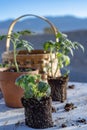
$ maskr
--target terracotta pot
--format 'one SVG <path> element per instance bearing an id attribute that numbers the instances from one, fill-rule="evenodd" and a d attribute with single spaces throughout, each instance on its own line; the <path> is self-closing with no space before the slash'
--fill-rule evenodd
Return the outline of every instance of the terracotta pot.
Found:
<path id="1" fill-rule="evenodd" d="M 0 84 L 0 93 L 1 91 L 1 82 Z"/>
<path id="2" fill-rule="evenodd" d="M 2 72 L 8 69 L 6 68 L 0 68 L 0 72 Z M 1 86 L 2 86 L 0 81 L 0 92 L 1 90 Z"/>
<path id="3" fill-rule="evenodd" d="M 35 69 L 35 70 L 27 72 L 10 72 L 0 71 L 0 80 L 1 90 L 3 94 L 4 99 L 7 106 L 17 108 L 19 108 L 23 107 L 21 103 L 21 97 L 22 97 L 24 92 L 23 89 L 15 85 L 15 82 L 16 78 L 23 74 L 27 74 L 31 73 L 34 74 L 38 74 L 38 70 Z"/>
<path id="4" fill-rule="evenodd" d="M 57 101 L 64 102 L 66 100 L 67 96 L 67 86 L 69 78 L 68 76 L 64 77 L 63 76 L 59 77 L 55 78 L 56 79 L 50 78 L 48 80 L 49 85 L 50 83 L 51 89 L 51 93 L 52 99 L 53 101 Z"/>
<path id="5" fill-rule="evenodd" d="M 44 98 L 39 101 L 38 100 L 33 98 L 29 99 L 22 98 L 21 100 L 23 105 L 25 109 L 25 124 L 29 126 L 29 127 L 36 128 L 46 128 L 51 127 L 53 126 L 52 117 L 52 98 L 50 97 L 46 97 Z"/>

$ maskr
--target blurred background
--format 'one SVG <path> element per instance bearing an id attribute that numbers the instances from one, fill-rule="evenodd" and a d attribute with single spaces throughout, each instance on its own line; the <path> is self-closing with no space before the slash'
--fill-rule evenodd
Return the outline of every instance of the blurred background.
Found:
<path id="1" fill-rule="evenodd" d="M 71 58 L 71 63 L 68 67 L 70 70 L 70 75 L 69 73 L 70 79 L 70 81 L 81 82 L 87 82 L 87 0 L 66 0 L 68 1 L 63 0 L 59 1 L 60 0 L 43 0 L 45 1 L 37 0 L 13 0 L 15 1 L 9 0 L 0 0 L 0 35 L 7 34 L 8 30 L 9 27 L 13 20 L 22 15 L 27 14 L 34 14 L 42 16 L 44 16 L 50 20 L 55 26 L 58 30 L 62 32 L 67 34 L 69 39 L 72 41 L 76 41 L 81 43 L 84 47 L 85 48 L 85 52 L 83 53 L 81 50 L 75 51 L 74 56 L 70 56 Z M 49 40 L 55 40 L 55 37 L 51 29 L 50 28 L 49 24 L 48 24 L 44 21 L 35 17 L 26 17 L 18 21 L 13 30 L 14 32 L 17 31 L 28 30 L 34 33 L 34 35 L 25 35 L 23 38 L 31 42 L 33 45 L 35 49 L 39 49 L 43 48 L 43 45 L 44 41 Z M 0 63 L 2 60 L 1 55 L 6 49 L 6 39 L 5 39 L 1 41 L 0 42 Z M 12 47 L 9 48 L 12 49 Z"/>

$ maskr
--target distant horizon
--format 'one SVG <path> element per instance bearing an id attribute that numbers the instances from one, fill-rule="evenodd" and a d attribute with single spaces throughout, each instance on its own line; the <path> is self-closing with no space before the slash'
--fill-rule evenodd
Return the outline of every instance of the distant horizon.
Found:
<path id="1" fill-rule="evenodd" d="M 80 17 L 73 15 L 39 15 L 37 16 L 50 17 L 54 18 L 57 17 L 70 17 L 80 19 L 87 19 L 87 17 Z M 8 21 L 9 20 L 13 20 L 23 15 L 27 15 L 25 14 L 23 14 L 15 18 L 10 17 L 2 20 L 0 20 L 0 22 Z M 35 17 L 27 17 L 24 19 L 33 18 L 37 18 Z"/>
<path id="2" fill-rule="evenodd" d="M 75 16 L 70 15 L 58 16 L 60 15 L 56 16 L 55 16 L 49 15 L 51 16 L 45 16 L 48 20 L 54 24 L 55 27 L 56 25 L 56 28 L 59 28 L 57 29 L 63 32 L 67 32 L 79 30 L 87 30 L 87 18 L 79 18 Z M 14 29 L 17 31 L 27 29 L 32 30 L 32 32 L 42 33 L 44 29 L 44 28 L 49 27 L 47 23 L 45 21 L 44 23 L 42 19 L 40 22 L 40 19 L 36 19 L 36 17 L 24 17 L 23 19 L 19 20 L 17 25 L 16 25 Z M 7 32 L 7 31 L 9 27 L 14 20 L 14 17 L 13 19 L 11 18 L 3 21 L 0 21 L 0 34 L 8 33 Z"/>

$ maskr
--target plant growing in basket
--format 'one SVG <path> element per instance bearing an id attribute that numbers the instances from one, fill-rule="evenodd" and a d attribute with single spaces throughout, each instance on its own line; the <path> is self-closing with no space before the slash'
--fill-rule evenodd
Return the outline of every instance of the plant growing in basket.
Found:
<path id="1" fill-rule="evenodd" d="M 22 75 L 17 78 L 15 82 L 15 84 L 19 86 L 24 89 L 24 95 L 21 99 L 23 105 L 25 109 L 25 121 L 26 125 L 30 126 L 28 127 L 37 128 L 46 128 L 51 127 L 53 126 L 52 117 L 52 100 L 50 95 L 51 91 L 51 89 L 49 85 L 49 84 L 42 80 L 40 75 L 30 75 L 26 74 L 28 75 Z"/>
<path id="2" fill-rule="evenodd" d="M 32 73 L 37 74 L 38 72 L 38 70 L 33 68 L 22 67 L 18 66 L 17 59 L 18 52 L 17 49 L 24 49 L 24 48 L 28 50 L 28 51 L 32 51 L 30 50 L 33 49 L 32 47 L 27 41 L 20 39 L 21 34 L 19 33 L 12 33 L 10 37 L 11 37 L 11 41 L 13 45 L 13 50 L 14 56 L 13 54 L 14 59 L 14 63 L 12 64 L 13 63 L 9 64 L 4 64 L 3 67 L 4 65 L 8 67 L 7 68 L 5 67 L 0 69 L 0 76 L 1 86 L 1 90 L 2 92 L 7 106 L 14 107 L 22 107 L 22 105 L 20 101 L 21 96 L 22 98 L 23 93 L 23 89 L 19 88 L 15 85 L 15 79 L 20 75 L 26 73 Z M 7 37 L 9 37 L 8 34 Z"/>
<path id="3" fill-rule="evenodd" d="M 39 69 L 39 73 L 42 74 L 43 79 L 47 80 L 45 79 L 47 79 L 47 74 L 45 74 L 43 69 L 46 64 L 49 64 L 49 55 L 50 55 L 48 51 L 44 51 L 43 49 L 38 50 L 37 48 L 37 50 L 33 50 L 29 53 L 25 50 L 19 51 L 19 52 L 17 56 L 17 61 L 19 65 L 20 63 L 20 66 L 26 66 L 35 67 Z M 57 32 L 58 32 L 56 28 L 53 23 L 52 23 L 46 18 L 42 16 L 40 16 L 33 14 L 26 14 L 24 15 L 23 15 L 15 19 L 11 24 L 8 30 L 8 35 L 10 36 L 13 29 L 16 23 L 21 19 L 25 17 L 29 17 L 31 16 L 36 17 L 48 23 L 50 26 L 55 36 L 56 36 Z M 11 42 L 10 38 L 7 38 L 6 41 L 6 50 L 2 55 L 2 60 L 5 64 L 5 62 L 12 63 L 13 61 L 13 51 L 10 51 L 10 40 Z M 59 69 L 57 74 L 59 74 L 60 76 L 60 72 Z M 54 53 L 53 55 L 52 53 L 52 57 L 55 57 Z M 54 67 L 56 63 L 54 60 Z M 23 33 L 21 34 L 26 34 L 24 33 Z M 27 35 L 27 30 L 26 33 Z"/>
<path id="4" fill-rule="evenodd" d="M 10 36 L 8 35 L 7 34 L 7 38 L 10 38 L 11 42 L 13 45 L 13 55 L 14 63 L 10 65 L 9 63 L 8 66 L 14 66 L 16 70 L 15 71 L 19 72 L 20 71 L 19 68 L 17 61 L 17 56 L 19 51 L 18 50 L 26 49 L 30 52 L 32 49 L 33 51 L 33 48 L 31 44 L 31 43 L 28 42 L 28 41 L 21 39 L 20 40 L 20 36 L 26 32 L 27 31 L 20 31 L 22 32 L 13 33 L 12 32 Z M 1 41 L 5 36 L 4 35 L 0 37 Z M 6 62 L 6 64 L 7 64 L 7 63 Z"/>
<path id="5" fill-rule="evenodd" d="M 48 83 L 49 83 L 51 87 L 51 91 L 52 99 L 55 101 L 59 101 L 63 102 L 66 98 L 66 88 L 69 77 L 68 76 L 69 70 L 65 68 L 70 64 L 70 60 L 69 53 L 70 55 L 70 52 L 73 57 L 73 52 L 74 50 L 79 48 L 80 47 L 84 52 L 84 48 L 80 43 L 76 42 L 71 42 L 67 37 L 67 35 L 63 34 L 60 32 L 56 35 L 57 40 L 55 41 L 57 42 L 49 41 L 44 43 L 44 50 L 48 51 L 49 49 L 50 53 L 50 64 L 46 66 L 45 65 L 45 70 L 50 72 L 50 75 L 48 77 Z M 55 56 L 57 61 L 57 65 L 55 67 L 55 71 L 53 74 L 53 67 L 54 59 L 52 57 L 52 53 L 55 53 Z M 60 74 L 62 75 L 58 77 L 57 75 L 57 71 L 58 69 L 61 70 L 61 69 L 65 69 L 66 72 L 64 74 Z"/>

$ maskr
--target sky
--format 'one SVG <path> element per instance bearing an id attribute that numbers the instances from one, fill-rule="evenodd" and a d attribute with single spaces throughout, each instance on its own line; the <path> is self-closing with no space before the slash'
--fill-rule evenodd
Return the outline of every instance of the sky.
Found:
<path id="1" fill-rule="evenodd" d="M 27 14 L 34 14 L 44 16 L 57 16 L 72 15 L 77 17 L 81 17 L 82 18 L 87 17 L 87 0 L 0 0 L 0 21 L 5 20 L 11 18 L 16 18 L 22 15 Z"/>

